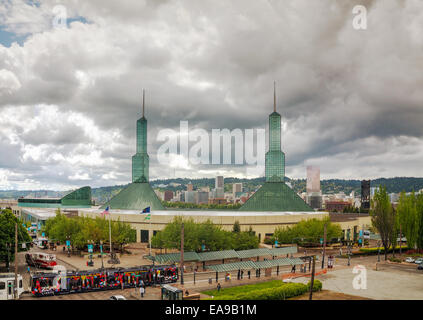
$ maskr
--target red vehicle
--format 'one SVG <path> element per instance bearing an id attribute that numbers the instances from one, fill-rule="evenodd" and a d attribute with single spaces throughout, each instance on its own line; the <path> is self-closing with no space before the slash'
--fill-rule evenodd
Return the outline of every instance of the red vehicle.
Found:
<path id="1" fill-rule="evenodd" d="M 29 266 L 33 266 L 37 268 L 53 269 L 54 266 L 57 265 L 56 258 L 56 256 L 52 254 L 40 253 L 26 253 L 25 256 L 26 261 Z"/>

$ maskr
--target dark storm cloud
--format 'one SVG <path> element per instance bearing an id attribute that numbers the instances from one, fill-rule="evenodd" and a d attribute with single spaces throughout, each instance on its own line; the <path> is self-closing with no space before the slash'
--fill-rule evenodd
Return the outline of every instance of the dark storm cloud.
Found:
<path id="1" fill-rule="evenodd" d="M 327 0 L 317 1 L 136 1 L 132 2 L 98 1 L 83 2 L 74 0 L 65 5 L 70 17 L 83 17 L 89 23 L 72 22 L 68 29 L 53 29 L 49 21 L 37 20 L 23 46 L 0 47 L 0 111 L 26 105 L 29 111 L 37 104 L 58 106 L 58 116 L 31 128 L 13 124 L 14 149 L 23 161 L 3 160 L 3 168 L 16 168 L 16 172 L 28 173 L 23 167 L 48 165 L 63 173 L 58 179 L 42 170 L 35 177 L 47 185 L 49 180 L 68 185 L 76 182 L 70 178 L 89 177 L 88 184 L 103 185 L 102 176 L 108 174 L 118 177 L 116 183 L 130 178 L 130 157 L 135 151 L 135 122 L 141 113 L 142 88 L 146 88 L 146 115 L 149 122 L 149 147 L 153 176 L 173 173 L 171 168 L 159 169 L 155 154 L 160 145 L 156 138 L 160 129 L 171 128 L 179 132 L 179 120 L 188 120 L 191 128 L 202 128 L 210 132 L 213 128 L 246 129 L 267 126 L 267 117 L 273 106 L 273 80 L 277 81 L 277 107 L 284 123 L 283 148 L 286 154 L 288 174 L 304 176 L 306 163 L 322 164 L 322 174 L 342 177 L 358 171 L 358 163 L 362 176 L 371 175 L 375 168 L 361 163 L 356 157 L 370 157 L 374 164 L 392 175 L 420 175 L 419 170 L 412 165 L 420 156 L 417 152 L 410 163 L 393 165 L 385 159 L 404 151 L 402 146 L 413 145 L 415 149 L 423 145 L 423 82 L 421 53 L 423 48 L 423 3 L 418 0 L 398 0 L 361 1 L 368 11 L 368 30 L 354 30 L 352 26 L 354 0 L 336 2 Z M 25 4 L 17 0 L 16 7 L 22 10 L 2 12 L 9 30 L 24 28 L 11 21 L 31 21 L 30 17 L 17 16 L 17 12 L 25 13 Z M 50 20 L 55 1 L 45 1 L 38 9 Z M 72 112 L 81 115 L 78 119 L 82 124 L 65 122 L 58 126 L 61 114 L 69 116 Z M 209 169 L 244 172 L 234 166 L 220 166 Z M 25 112 L 15 114 L 25 118 L 35 116 Z M 323 162 L 331 163 L 331 168 L 325 168 Z M 343 159 L 348 152 L 352 160 Z M 3 132 L 6 138 L 12 132 Z"/>

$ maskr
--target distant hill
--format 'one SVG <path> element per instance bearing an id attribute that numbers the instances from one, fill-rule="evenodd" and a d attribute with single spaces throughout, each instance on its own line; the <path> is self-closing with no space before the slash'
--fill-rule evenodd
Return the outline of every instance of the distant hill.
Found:
<path id="1" fill-rule="evenodd" d="M 380 185 L 386 186 L 388 193 L 398 193 L 402 191 L 409 192 L 423 189 L 423 178 L 403 177 L 397 177 L 393 178 L 380 178 L 371 181 L 371 187 L 376 187 Z M 195 189 L 208 186 L 212 189 L 215 182 L 214 178 L 189 179 L 187 178 L 172 178 L 174 179 L 154 180 L 150 182 L 154 189 L 175 191 L 182 190 L 186 190 L 186 185 L 191 182 Z M 331 180 L 321 180 L 321 189 L 324 194 L 343 192 L 347 194 L 354 190 L 356 194 L 360 194 L 361 180 L 329 179 Z M 0 198 L 18 198 L 23 196 L 40 197 L 61 197 L 70 191 L 60 192 L 44 190 L 24 191 L 10 190 L 0 191 Z M 232 189 L 232 184 L 242 182 L 245 191 L 254 191 L 265 181 L 264 177 L 251 179 L 242 179 L 229 177 L 225 179 L 225 191 L 229 193 Z M 107 186 L 107 187 L 92 188 L 92 197 L 99 203 L 103 203 L 116 194 L 122 189 L 128 185 Z M 287 182 L 291 183 L 292 187 L 295 192 L 306 192 L 306 179 L 293 179 L 285 178 Z M 177 184 L 172 186 L 168 184 Z"/>

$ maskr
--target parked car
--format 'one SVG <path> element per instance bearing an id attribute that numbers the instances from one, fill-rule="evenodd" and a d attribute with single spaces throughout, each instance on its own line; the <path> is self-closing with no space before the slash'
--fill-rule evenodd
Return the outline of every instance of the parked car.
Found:
<path id="1" fill-rule="evenodd" d="M 120 295 L 113 295 L 115 296 L 111 296 L 109 300 L 126 300 L 126 298 L 124 296 Z"/>
<path id="2" fill-rule="evenodd" d="M 418 264 L 417 269 L 419 270 L 423 270 L 423 264 Z"/>
<path id="3" fill-rule="evenodd" d="M 407 257 L 405 260 L 405 262 L 412 263 L 416 262 L 415 261 L 415 259 L 411 257 Z"/>
<path id="4" fill-rule="evenodd" d="M 423 258 L 417 258 L 415 261 L 416 264 L 422 264 L 423 262 Z"/>

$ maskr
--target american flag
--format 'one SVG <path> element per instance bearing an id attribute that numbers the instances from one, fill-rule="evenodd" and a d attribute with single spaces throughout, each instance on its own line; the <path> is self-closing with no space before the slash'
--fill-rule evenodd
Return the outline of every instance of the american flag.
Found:
<path id="1" fill-rule="evenodd" d="M 107 206 L 105 210 L 101 213 L 101 217 L 102 215 L 104 217 L 105 214 L 109 214 L 109 206 Z"/>

